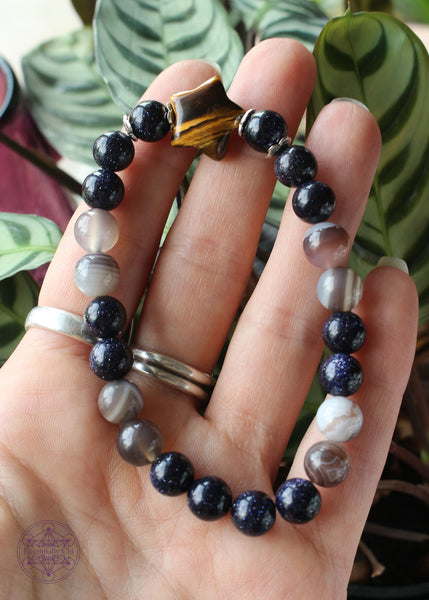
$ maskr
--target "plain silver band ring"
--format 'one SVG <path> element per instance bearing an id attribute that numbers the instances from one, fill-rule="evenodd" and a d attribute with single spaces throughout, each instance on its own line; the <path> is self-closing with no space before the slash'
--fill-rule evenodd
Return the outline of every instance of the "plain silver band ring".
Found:
<path id="1" fill-rule="evenodd" d="M 210 375 L 187 364 L 157 352 L 136 347 L 132 347 L 134 359 L 149 365 L 160 368 L 161 370 L 169 372 L 189 381 L 196 384 L 206 387 L 213 387 L 215 383 L 215 378 Z"/>
<path id="2" fill-rule="evenodd" d="M 28 314 L 25 323 L 25 329 L 27 330 L 31 327 L 37 327 L 63 334 L 91 345 L 93 345 L 100 340 L 89 332 L 81 316 L 56 308 L 44 306 L 35 306 Z"/>

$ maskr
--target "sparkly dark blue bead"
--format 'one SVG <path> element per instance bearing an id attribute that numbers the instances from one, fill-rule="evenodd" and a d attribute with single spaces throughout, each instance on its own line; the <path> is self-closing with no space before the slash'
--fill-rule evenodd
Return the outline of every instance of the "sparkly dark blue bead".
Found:
<path id="1" fill-rule="evenodd" d="M 169 131 L 170 127 L 167 116 L 167 108 L 159 102 L 153 100 L 141 102 L 133 108 L 129 116 L 129 121 L 134 135 L 141 140 L 149 142 L 153 142 L 161 140 Z"/>
<path id="2" fill-rule="evenodd" d="M 134 157 L 134 146 L 130 137 L 121 131 L 110 131 L 103 134 L 96 139 L 93 149 L 93 155 L 96 163 L 104 169 L 112 171 L 121 171 L 130 165 Z"/>
<path id="3" fill-rule="evenodd" d="M 320 494 L 314 485 L 309 480 L 298 478 L 294 478 L 288 480 L 279 487 L 276 496 L 276 506 L 281 516 L 286 520 L 295 524 L 301 524 L 306 523 L 314 518 L 319 512 L 321 505 L 321 499 Z"/>
<path id="4" fill-rule="evenodd" d="M 87 176 L 82 185 L 82 196 L 86 203 L 93 208 L 100 208 L 106 210 L 112 210 L 120 204 L 124 196 L 124 185 L 120 177 L 113 172 L 102 169 Z"/>
<path id="5" fill-rule="evenodd" d="M 350 312 L 335 312 L 326 320 L 323 326 L 322 335 L 324 342 L 332 352 L 351 354 L 359 350 L 365 341 L 366 337 L 366 332 L 364 324 L 360 317 L 354 313 Z"/>
<path id="6" fill-rule="evenodd" d="M 359 388 L 363 380 L 363 373 L 360 363 L 354 357 L 344 353 L 337 353 L 330 356 L 321 363 L 319 370 L 319 377 L 321 385 L 326 392 L 333 395 L 348 396 L 354 394 Z"/>
<path id="7" fill-rule="evenodd" d="M 194 469 L 192 464 L 186 456 L 177 452 L 165 452 L 157 457 L 151 466 L 150 476 L 151 482 L 155 489 L 162 494 L 169 496 L 176 496 L 187 492 L 194 481 Z"/>
<path id="8" fill-rule="evenodd" d="M 293 145 L 277 156 L 274 167 L 276 176 L 281 183 L 289 187 L 299 186 L 311 181 L 317 173 L 317 163 L 315 158 L 311 151 L 303 146 Z"/>
<path id="9" fill-rule="evenodd" d="M 243 136 L 249 145 L 258 152 L 267 152 L 271 146 L 279 143 L 282 138 L 287 136 L 287 127 L 284 119 L 279 113 L 268 110 L 256 111 L 251 114 L 246 121 L 243 128 Z"/>
<path id="10" fill-rule="evenodd" d="M 243 493 L 238 496 L 232 505 L 231 517 L 234 524 L 242 533 L 251 536 L 259 536 L 264 534 L 270 530 L 274 524 L 276 516 L 275 507 L 274 503 L 268 495 L 260 491 L 251 490 Z"/>
<path id="11" fill-rule="evenodd" d="M 90 302 L 84 313 L 84 320 L 90 332 L 97 337 L 102 338 L 110 338 L 118 336 L 123 330 L 126 324 L 126 312 L 124 307 L 120 301 L 110 296 L 99 296 Z"/>
<path id="12" fill-rule="evenodd" d="M 132 366 L 133 362 L 133 355 L 130 347 L 121 340 L 116 338 L 107 338 L 95 344 L 90 353 L 90 367 L 97 376 L 104 380 L 110 380 L 121 379 L 128 373 Z"/>
<path id="13" fill-rule="evenodd" d="M 327 220 L 334 211 L 336 205 L 336 201 L 334 193 L 330 187 L 321 182 L 316 181 L 312 181 L 297 188 L 292 199 L 292 206 L 295 214 L 305 222 L 314 224 Z"/>
<path id="14" fill-rule="evenodd" d="M 220 478 L 212 476 L 206 476 L 195 481 L 192 485 L 188 492 L 188 505 L 190 509 L 198 518 L 208 521 L 213 521 L 221 518 L 227 514 L 231 507 L 232 503 L 232 495 L 229 486 Z"/>

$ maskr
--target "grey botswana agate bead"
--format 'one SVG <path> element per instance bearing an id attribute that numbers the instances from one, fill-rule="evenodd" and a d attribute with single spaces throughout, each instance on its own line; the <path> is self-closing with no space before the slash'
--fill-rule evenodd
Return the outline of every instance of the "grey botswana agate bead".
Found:
<path id="1" fill-rule="evenodd" d="M 116 424 L 135 418 L 141 411 L 143 407 L 143 397 L 138 387 L 133 383 L 125 379 L 111 381 L 104 386 L 100 392 L 98 399 L 98 404 L 100 412 L 107 421 Z"/>
<path id="2" fill-rule="evenodd" d="M 327 441 L 321 441 L 310 447 L 304 458 L 304 467 L 307 475 L 314 484 L 324 487 L 333 487 L 338 485 L 346 479 L 350 472 L 351 462 L 348 454 L 344 448 L 338 443 Z"/>
<path id="3" fill-rule="evenodd" d="M 358 304 L 362 296 L 363 288 L 363 283 L 360 277 L 351 269 L 343 267 L 339 267 L 329 269 L 323 273 L 319 279 L 317 286 L 317 293 L 319 300 L 324 307 L 333 311 L 348 311 Z"/>
<path id="4" fill-rule="evenodd" d="M 120 428 L 117 438 L 117 448 L 120 455 L 125 461 L 137 466 L 142 466 L 152 463 L 161 452 L 164 444 L 162 433 L 157 425 L 151 421 L 143 419 L 134 419 L 126 422 Z"/>

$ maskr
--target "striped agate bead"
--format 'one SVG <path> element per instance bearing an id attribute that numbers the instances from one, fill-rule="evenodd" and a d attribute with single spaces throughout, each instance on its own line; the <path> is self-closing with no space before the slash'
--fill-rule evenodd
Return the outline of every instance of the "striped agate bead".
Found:
<path id="1" fill-rule="evenodd" d="M 115 424 L 119 424 L 127 420 L 134 419 L 141 411 L 143 407 L 143 397 L 138 387 L 133 383 L 124 379 L 109 381 L 102 389 L 98 397 L 98 405 L 101 415 L 108 421 Z"/>
<path id="2" fill-rule="evenodd" d="M 74 274 L 74 279 L 77 286 L 81 292 L 88 296 L 102 296 L 111 294 L 118 285 L 120 277 L 119 267 L 116 261 L 109 255 L 102 253 L 85 254 L 76 264 Z"/>
<path id="3" fill-rule="evenodd" d="M 317 288 L 317 293 L 319 300 L 324 307 L 333 311 L 349 311 L 358 304 L 362 296 L 363 288 L 363 283 L 360 277 L 351 269 L 344 267 L 337 267 L 335 268 L 330 268 L 321 275 L 318 281 Z"/>

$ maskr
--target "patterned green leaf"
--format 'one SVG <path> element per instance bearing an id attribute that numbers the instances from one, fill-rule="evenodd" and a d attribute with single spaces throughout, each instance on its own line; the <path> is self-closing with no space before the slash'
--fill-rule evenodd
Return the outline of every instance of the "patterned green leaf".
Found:
<path id="1" fill-rule="evenodd" d="M 327 22 L 327 17 L 317 5 L 310 0 L 233 0 L 232 5 L 241 14 L 243 21 L 248 29 L 255 29 L 260 40 L 277 37 L 290 37 L 300 41 L 312 50 L 315 42 L 321 30 Z"/>
<path id="2" fill-rule="evenodd" d="M 83 162 L 92 163 L 92 147 L 95 139 L 105 130 L 122 128 L 122 116 L 111 99 L 108 89 L 100 75 L 94 57 L 92 28 L 84 28 L 79 31 L 44 43 L 23 58 L 23 72 L 32 113 L 39 127 L 55 149 L 63 156 Z"/>
<path id="3" fill-rule="evenodd" d="M 314 51 L 318 67 L 318 79 L 308 110 L 308 126 L 310 127 L 321 108 L 335 97 L 353 97 L 365 103 L 375 116 L 381 129 L 383 141 L 382 154 L 365 214 L 356 239 L 351 264 L 364 276 L 384 254 L 401 257 L 407 262 L 419 291 L 421 320 L 429 318 L 429 138 L 428 134 L 429 112 L 429 57 L 423 44 L 407 26 L 393 17 L 380 13 L 347 13 L 345 17 L 331 20 L 322 32 Z"/>
<path id="4" fill-rule="evenodd" d="M 101 72 L 118 107 L 126 113 L 134 106 L 141 95 L 159 72 L 171 64 L 183 59 L 198 58 L 214 61 L 221 65 L 224 82 L 228 86 L 242 57 L 243 51 L 241 42 L 237 34 L 230 24 L 225 10 L 219 0 L 120 0 L 100 0 L 94 22 L 97 58 Z"/>
<path id="5" fill-rule="evenodd" d="M 21 271 L 34 269 L 51 260 L 62 234 L 57 225 L 48 219 L 35 215 L 25 215 L 2 212 L 0 216 L 0 280 L 8 278 Z"/>
<path id="6" fill-rule="evenodd" d="M 0 282 L 0 366 L 6 361 L 17 345 L 24 333 L 24 327 L 25 319 L 28 313 L 37 303 L 39 289 L 35 282 L 27 273 L 23 272 Z"/>

